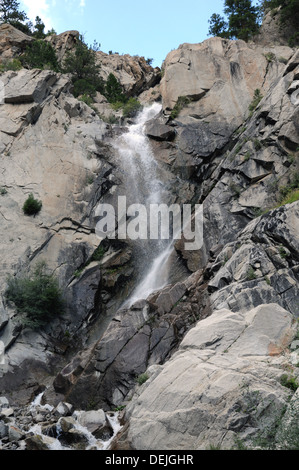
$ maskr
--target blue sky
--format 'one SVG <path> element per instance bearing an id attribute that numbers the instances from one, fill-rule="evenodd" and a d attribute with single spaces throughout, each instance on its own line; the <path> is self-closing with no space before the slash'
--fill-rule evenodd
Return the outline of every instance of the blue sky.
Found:
<path id="1" fill-rule="evenodd" d="M 123 54 L 137 55 L 154 59 L 153 66 L 160 66 L 168 53 L 184 42 L 195 43 L 201 42 L 207 38 L 209 26 L 208 21 L 213 13 L 223 14 L 224 0 L 105 0 L 21 0 L 19 5 L 33 21 L 38 14 L 49 29 L 54 28 L 58 34 L 71 29 L 76 30 L 83 34 L 86 42 L 91 45 L 95 40 L 101 44 L 101 50 L 107 53 L 111 51 Z"/>

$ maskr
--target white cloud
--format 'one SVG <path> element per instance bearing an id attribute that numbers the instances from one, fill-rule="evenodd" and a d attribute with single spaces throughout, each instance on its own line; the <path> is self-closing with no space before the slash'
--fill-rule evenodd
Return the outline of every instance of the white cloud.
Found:
<path id="1" fill-rule="evenodd" d="M 50 6 L 48 0 L 22 0 L 22 4 L 24 5 L 24 9 L 26 13 L 30 20 L 34 23 L 36 16 L 39 16 L 42 20 L 44 22 L 46 31 L 53 27 L 52 21 L 50 15 Z M 52 6 L 55 6 L 57 0 L 52 0 Z"/>

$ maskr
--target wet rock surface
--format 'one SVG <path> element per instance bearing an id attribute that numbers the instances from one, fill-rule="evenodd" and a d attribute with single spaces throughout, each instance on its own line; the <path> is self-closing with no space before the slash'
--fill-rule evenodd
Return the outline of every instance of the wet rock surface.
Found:
<path id="1" fill-rule="evenodd" d="M 22 407 L 9 407 L 9 401 L 4 397 L 0 398 L 0 450 L 30 450 L 39 451 L 62 450 L 103 450 L 108 448 L 113 437 L 120 428 L 117 412 L 106 413 L 102 410 L 86 411 L 75 411 L 72 405 L 61 401 L 56 407 L 42 404 L 43 399 L 40 393 L 30 405 Z"/>

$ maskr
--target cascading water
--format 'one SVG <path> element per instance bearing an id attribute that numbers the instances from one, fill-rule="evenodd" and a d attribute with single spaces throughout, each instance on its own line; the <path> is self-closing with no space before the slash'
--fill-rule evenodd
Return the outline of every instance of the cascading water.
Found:
<path id="1" fill-rule="evenodd" d="M 153 154 L 148 138 L 145 133 L 145 124 L 160 113 L 162 107 L 159 103 L 155 103 L 149 107 L 145 107 L 139 114 L 136 119 L 136 123 L 130 126 L 129 131 L 121 136 L 112 144 L 116 151 L 119 157 L 119 165 L 122 170 L 127 199 L 129 204 L 141 204 L 145 206 L 149 212 L 149 208 L 151 204 L 161 204 L 167 202 L 168 194 L 159 176 L 161 170 Z M 138 300 L 145 299 L 152 293 L 168 284 L 169 280 L 169 259 L 173 249 L 173 241 L 169 240 L 152 240 L 148 239 L 142 241 L 138 244 L 140 253 L 146 268 L 143 273 L 143 277 L 135 290 L 129 299 L 125 302 L 124 306 L 130 306 Z"/>
<path id="2" fill-rule="evenodd" d="M 114 438 L 122 428 L 122 426 L 119 421 L 119 412 L 112 412 L 105 414 L 113 432 L 112 436 L 106 440 L 99 440 L 85 427 L 80 424 L 79 420 L 80 416 L 85 411 L 75 411 L 72 415 L 73 428 L 81 433 L 85 438 L 87 443 L 86 450 L 92 449 L 95 450 L 109 450 L 111 444 Z M 47 436 L 47 433 L 41 424 L 35 424 L 30 427 L 27 432 L 28 436 L 32 434 L 39 436 L 42 442 L 46 444 L 49 450 L 56 451 L 74 450 L 71 445 L 62 444 L 61 440 L 62 428 L 60 424 L 62 417 L 56 423 L 56 431 L 57 437 L 55 438 Z M 54 407 L 47 405 L 43 405 L 41 404 L 44 392 L 37 396 L 33 402 L 28 406 L 28 414 L 37 414 L 42 411 L 46 411 L 50 414 L 55 411 Z"/>

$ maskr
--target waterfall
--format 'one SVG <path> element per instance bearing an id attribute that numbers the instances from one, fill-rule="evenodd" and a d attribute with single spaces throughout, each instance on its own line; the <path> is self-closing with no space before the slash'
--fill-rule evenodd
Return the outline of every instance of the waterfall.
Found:
<path id="1" fill-rule="evenodd" d="M 113 146 L 117 152 L 120 166 L 123 176 L 123 181 L 125 186 L 126 194 L 129 204 L 143 204 L 148 210 L 151 204 L 159 204 L 167 202 L 168 194 L 159 176 L 161 169 L 152 152 L 149 140 L 145 133 L 145 124 L 160 113 L 162 107 L 158 102 L 152 105 L 144 108 L 138 115 L 134 124 L 129 127 L 128 131 L 113 142 Z M 136 300 L 145 299 L 153 292 L 165 286 L 169 280 L 169 259 L 173 249 L 173 242 L 169 240 L 147 240 L 139 240 L 138 247 L 140 256 L 144 262 L 145 268 L 143 273 L 143 277 L 129 299 L 125 302 L 125 306 L 131 306 Z"/>

